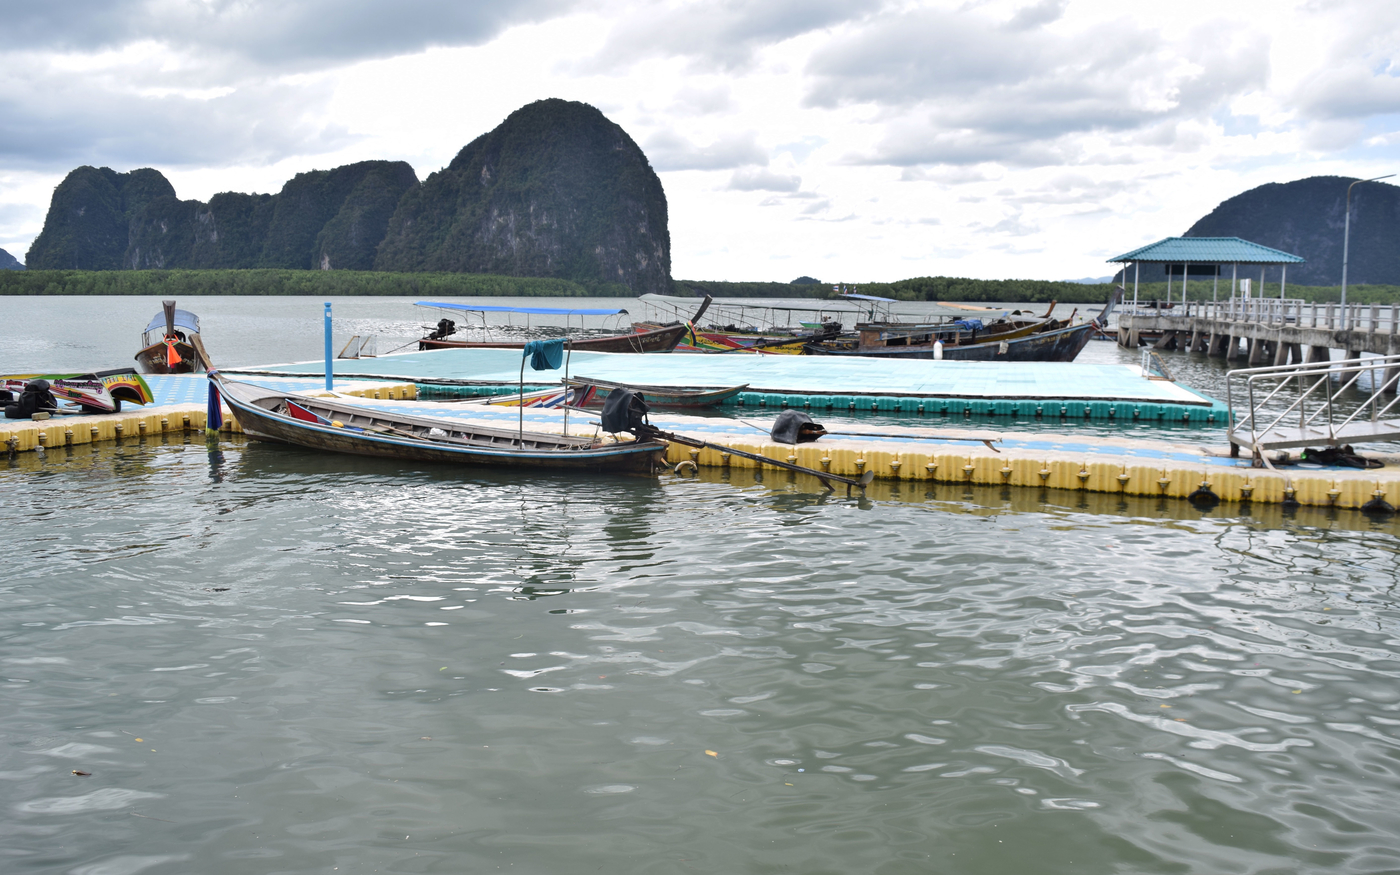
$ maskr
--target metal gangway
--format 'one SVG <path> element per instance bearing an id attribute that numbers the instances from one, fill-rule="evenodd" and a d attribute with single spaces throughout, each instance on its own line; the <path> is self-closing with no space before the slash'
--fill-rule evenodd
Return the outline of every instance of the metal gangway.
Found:
<path id="1" fill-rule="evenodd" d="M 1400 440 L 1400 394 L 1386 399 L 1400 379 L 1400 354 L 1359 359 L 1231 370 L 1227 373 L 1226 392 L 1230 416 L 1228 432 L 1232 456 L 1237 457 L 1241 446 L 1252 451 L 1256 459 L 1262 458 L 1265 450 L 1323 445 L 1335 447 L 1349 444 Z M 1362 385 L 1364 375 L 1370 392 L 1363 403 L 1356 404 L 1356 396 L 1369 390 Z"/>

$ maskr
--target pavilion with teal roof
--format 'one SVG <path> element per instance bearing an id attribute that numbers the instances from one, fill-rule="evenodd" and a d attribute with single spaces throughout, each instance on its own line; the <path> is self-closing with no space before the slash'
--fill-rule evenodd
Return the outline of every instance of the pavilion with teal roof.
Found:
<path id="1" fill-rule="evenodd" d="M 1142 263 L 1163 265 L 1167 278 L 1167 302 L 1171 302 L 1171 281 L 1174 276 L 1182 277 L 1182 300 L 1185 301 L 1187 279 L 1191 276 L 1210 276 L 1215 278 L 1215 291 L 1218 296 L 1218 279 L 1224 264 L 1232 265 L 1231 297 L 1239 288 L 1239 267 L 1243 265 L 1260 267 L 1260 291 L 1261 297 L 1267 267 L 1278 266 L 1281 280 L 1280 298 L 1286 289 L 1286 265 L 1306 262 L 1302 257 L 1236 237 L 1170 237 L 1107 260 L 1121 265 L 1125 282 L 1128 265 L 1134 266 L 1134 305 L 1137 304 L 1140 270 Z"/>

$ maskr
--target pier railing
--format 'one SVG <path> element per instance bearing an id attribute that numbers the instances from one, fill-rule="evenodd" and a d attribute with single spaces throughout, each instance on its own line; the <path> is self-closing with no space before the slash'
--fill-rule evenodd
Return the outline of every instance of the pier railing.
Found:
<path id="1" fill-rule="evenodd" d="M 1211 321 L 1252 323 L 1264 326 L 1311 328 L 1390 334 L 1400 333 L 1400 305 L 1350 304 L 1345 307 L 1331 303 L 1309 303 L 1300 299 L 1252 298 L 1246 299 L 1237 297 L 1220 301 L 1139 302 L 1137 306 L 1129 305 L 1120 312 L 1128 316 L 1207 319 Z"/>
<path id="2" fill-rule="evenodd" d="M 1400 354 L 1329 363 L 1316 363 L 1234 370 L 1227 373 L 1226 392 L 1230 415 L 1228 433 L 1233 456 L 1240 447 L 1250 448 L 1258 456 L 1266 449 L 1400 440 L 1400 395 L 1384 398 L 1400 378 Z M 1362 404 L 1355 404 L 1355 393 L 1370 390 Z"/>

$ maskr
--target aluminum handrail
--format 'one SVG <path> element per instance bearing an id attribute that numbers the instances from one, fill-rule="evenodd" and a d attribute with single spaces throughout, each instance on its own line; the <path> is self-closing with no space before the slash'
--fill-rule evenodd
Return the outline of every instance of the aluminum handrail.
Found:
<path id="1" fill-rule="evenodd" d="M 1227 374 L 1226 389 L 1231 424 L 1227 430 L 1232 443 L 1239 443 L 1235 438 L 1248 426 L 1249 444 L 1257 453 L 1261 448 L 1261 435 L 1269 435 L 1297 412 L 1299 433 L 1318 424 L 1319 419 L 1325 416 L 1327 442 L 1335 444 L 1339 433 L 1357 420 L 1362 413 L 1369 410 L 1369 422 L 1376 423 L 1400 404 L 1400 395 L 1381 407 L 1380 396 L 1400 380 L 1400 354 L 1328 363 L 1317 363 L 1232 370 Z M 1370 397 L 1338 422 L 1336 403 L 1342 394 L 1357 386 L 1362 374 L 1372 375 Z M 1259 424 L 1264 417 L 1264 407 L 1291 387 L 1299 389 L 1298 397 L 1261 429 Z M 1248 403 L 1248 412 L 1237 418 L 1234 405 L 1235 383 L 1244 381 L 1243 394 Z M 1261 398 L 1256 395 L 1256 385 L 1262 386 L 1266 380 L 1278 380 L 1277 385 Z M 1307 400 L 1326 395 L 1310 416 L 1307 410 Z M 1325 387 L 1330 390 L 1332 375 L 1344 378 L 1335 391 L 1320 391 Z M 1316 378 L 1303 390 L 1303 381 L 1308 378 Z M 1376 372 L 1381 372 L 1382 379 L 1376 380 Z"/>
<path id="2" fill-rule="evenodd" d="M 1172 301 L 1170 308 L 1147 307 L 1145 298 L 1135 306 L 1130 302 L 1118 310 L 1121 316 L 1176 319 L 1204 318 L 1219 321 L 1234 322 L 1360 332 L 1366 334 L 1400 334 L 1400 304 L 1351 304 L 1341 307 L 1334 303 L 1310 303 L 1300 299 L 1256 298 L 1245 299 L 1236 297 L 1215 301 Z"/>

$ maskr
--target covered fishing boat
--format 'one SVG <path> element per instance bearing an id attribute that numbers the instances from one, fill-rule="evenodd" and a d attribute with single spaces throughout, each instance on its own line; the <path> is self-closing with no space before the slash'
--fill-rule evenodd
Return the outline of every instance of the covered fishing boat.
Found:
<path id="1" fill-rule="evenodd" d="M 975 346 L 991 342 L 1003 342 L 1065 327 L 1069 323 L 1053 319 L 1051 315 L 1056 305 L 1053 301 L 1043 316 L 1037 317 L 1027 311 L 1002 312 L 997 319 L 965 317 L 928 322 L 870 321 L 856 324 L 856 335 L 812 342 L 803 349 L 807 354 L 894 354 L 906 358 L 958 358 L 948 352 L 955 347 Z"/>
<path id="2" fill-rule="evenodd" d="M 848 325 L 863 315 L 874 316 L 885 311 L 888 307 L 824 301 L 807 304 L 776 303 L 720 299 L 709 308 L 709 320 L 703 325 L 697 316 L 691 319 L 692 330 L 675 349 L 684 352 L 733 352 L 748 351 L 775 354 L 802 354 L 804 343 L 838 337 L 843 330 L 842 318 Z M 675 314 L 692 305 L 694 299 L 648 294 L 640 299 L 658 313 Z M 658 322 L 633 323 L 642 328 L 660 327 Z M 869 299 L 884 302 L 891 299 Z"/>
<path id="3" fill-rule="evenodd" d="M 811 355 L 850 355 L 883 358 L 989 361 L 1066 362 L 1075 358 L 1094 334 L 1106 325 L 1121 292 L 1119 288 L 1095 319 L 1074 325 L 1074 311 L 1067 320 L 1052 319 L 1053 302 L 1042 317 L 1031 317 L 1017 311 L 989 323 L 964 319 L 924 326 L 898 326 L 876 323 L 858 324 L 858 338 L 808 344 L 804 350 Z"/>
<path id="4" fill-rule="evenodd" d="M 151 374 L 167 374 L 205 372 L 210 366 L 202 344 L 198 317 L 190 311 L 176 309 L 175 301 L 163 301 L 163 311 L 153 317 L 143 332 L 142 348 L 135 357 L 141 372 Z"/>
<path id="5" fill-rule="evenodd" d="M 209 378 L 246 433 L 255 439 L 291 444 L 317 450 L 411 461 L 579 471 L 624 471 L 650 473 L 662 462 L 667 444 L 656 440 L 608 441 L 514 429 L 493 428 L 443 417 L 420 416 L 346 402 L 343 398 L 314 397 L 227 379 L 214 370 Z"/>
<path id="6" fill-rule="evenodd" d="M 1096 330 L 1094 322 L 1085 322 L 1078 325 L 1061 325 L 1052 329 L 1018 337 L 990 340 L 974 343 L 895 346 L 861 348 L 854 344 L 846 349 L 831 344 L 808 344 L 806 351 L 810 355 L 839 355 L 894 359 L 936 359 L 966 361 L 1067 362 L 1074 360 Z"/>
<path id="7" fill-rule="evenodd" d="M 626 309 L 530 307 L 518 307 L 419 301 L 415 305 L 478 315 L 482 318 L 483 340 L 450 339 L 460 332 L 454 319 L 443 317 L 428 335 L 419 341 L 419 350 L 454 348 L 505 348 L 522 349 L 528 341 L 485 338 L 485 316 L 489 313 L 501 313 L 527 316 L 563 316 L 567 322 L 571 317 L 629 315 Z M 671 352 L 691 330 L 690 322 L 678 320 L 664 325 L 633 326 L 632 332 L 600 336 L 574 336 L 566 339 L 568 349 L 580 351 L 623 353 L 656 353 Z M 700 319 L 711 301 L 707 295 L 690 321 Z"/>

